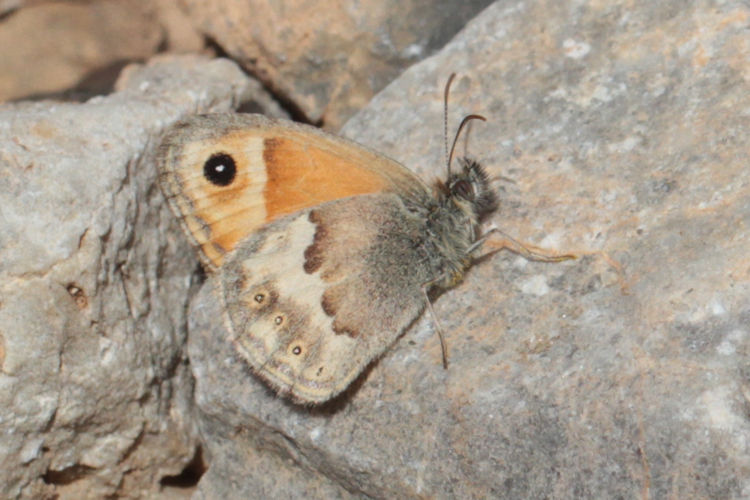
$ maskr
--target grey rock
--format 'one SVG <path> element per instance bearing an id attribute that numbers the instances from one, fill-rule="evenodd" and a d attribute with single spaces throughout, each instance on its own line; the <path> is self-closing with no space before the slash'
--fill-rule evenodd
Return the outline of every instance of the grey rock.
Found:
<path id="1" fill-rule="evenodd" d="M 189 347 L 201 431 L 210 466 L 198 485 L 197 497 L 550 498 L 750 498 L 750 271 L 747 258 L 750 221 L 750 171 L 746 162 L 750 125 L 748 9 L 744 2 L 638 2 L 629 4 L 550 2 L 494 3 L 437 55 L 414 66 L 382 92 L 343 129 L 345 134 L 395 157 L 427 178 L 443 176 L 442 87 L 451 71 L 459 72 L 451 102 L 451 125 L 466 113 L 484 113 L 491 121 L 474 125 L 459 149 L 479 158 L 497 180 L 502 209 L 490 222 L 524 241 L 581 254 L 580 260 L 556 264 L 529 263 L 509 253 L 479 261 L 461 285 L 437 298 L 434 307 L 447 334 L 451 367 L 443 371 L 432 321 L 424 317 L 340 399 L 322 408 L 301 408 L 276 397 L 244 367 L 229 347 L 210 281 L 191 305 Z"/>
<path id="2" fill-rule="evenodd" d="M 137 498 L 156 494 L 161 478 L 179 473 L 195 454 L 199 443 L 191 411 L 193 383 L 185 352 L 186 306 L 196 279 L 196 263 L 158 189 L 151 149 L 163 128 L 188 112 L 231 110 L 260 92 L 260 87 L 229 61 L 188 58 L 154 60 L 149 66 L 130 67 L 119 83 L 119 92 L 81 104 L 46 102 L 0 105 L 0 315 L 0 498 L 101 498 L 114 495 Z M 260 96 L 255 104 L 262 109 L 269 96 Z"/>

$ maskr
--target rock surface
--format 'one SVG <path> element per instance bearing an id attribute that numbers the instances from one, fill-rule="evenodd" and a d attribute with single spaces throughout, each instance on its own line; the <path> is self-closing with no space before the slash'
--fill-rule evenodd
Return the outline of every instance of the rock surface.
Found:
<path id="1" fill-rule="evenodd" d="M 455 125 L 463 114 L 480 112 L 491 119 L 472 128 L 465 148 L 487 166 L 501 193 L 501 211 L 490 221 L 525 241 L 582 254 L 578 261 L 555 264 L 530 263 L 508 253 L 479 261 L 461 285 L 441 296 L 434 305 L 450 344 L 450 368 L 441 369 L 439 343 L 425 317 L 339 401 L 317 409 L 300 408 L 275 397 L 240 364 L 226 343 L 214 295 L 205 287 L 191 304 L 189 354 L 196 381 L 195 396 L 210 467 L 199 483 L 198 498 L 252 497 L 503 498 L 750 498 L 750 266 L 746 255 L 750 236 L 750 171 L 747 166 L 750 119 L 750 45 L 746 44 L 750 13 L 745 2 L 637 2 L 629 4 L 550 2 L 495 3 L 434 57 L 412 67 L 348 123 L 344 133 L 402 161 L 428 178 L 443 175 L 442 88 L 450 71 L 457 70 L 450 123 Z"/>
<path id="2" fill-rule="evenodd" d="M 257 108 L 276 113 L 265 106 L 260 87 L 229 61 L 189 58 L 155 62 L 147 67 L 130 68 L 120 81 L 120 92 L 82 104 L 46 102 L 0 105 L 0 314 L 0 498 L 58 498 L 152 497 L 163 478 L 178 475 L 200 447 L 192 415 L 193 380 L 185 354 L 186 310 L 190 290 L 195 284 L 196 262 L 155 184 L 155 170 L 150 149 L 164 126 L 192 111 L 227 111 L 253 96 L 258 96 Z"/>
<path id="3" fill-rule="evenodd" d="M 354 2 L 282 0 L 271 2 L 260 0 L 183 0 L 190 15 L 198 27 L 232 57 L 271 88 L 309 122 L 322 122 L 327 129 L 336 130 L 353 114 L 364 106 L 374 94 L 395 78 L 403 69 L 433 53 L 440 48 L 470 19 L 492 1 L 488 0 L 377 0 Z"/>
<path id="4" fill-rule="evenodd" d="M 201 287 L 195 258 L 156 187 L 152 148 L 165 126 L 192 112 L 230 110 L 254 98 L 245 108 L 280 114 L 255 84 L 226 61 L 156 59 L 150 66 L 128 68 L 113 95 L 81 104 L 23 103 L 0 107 L 0 192 L 0 497 L 166 497 L 159 480 L 179 473 L 201 446 L 208 469 L 196 487 L 195 498 L 632 498 L 750 498 L 750 266 L 747 261 L 750 190 L 747 149 L 750 121 L 748 7 L 740 1 L 640 2 L 628 4 L 549 2 L 494 3 L 437 55 L 411 68 L 344 128 L 344 133 L 402 161 L 427 179 L 443 176 L 442 88 L 451 70 L 459 73 L 451 99 L 451 125 L 466 113 L 483 113 L 491 120 L 474 125 L 458 148 L 480 159 L 497 181 L 502 210 L 490 221 L 510 234 L 542 246 L 581 253 L 581 260 L 556 264 L 529 263 L 509 253 L 479 261 L 459 286 L 434 301 L 449 344 L 450 369 L 440 367 L 440 346 L 429 318 L 422 319 L 340 399 L 321 408 L 301 408 L 275 396 L 237 360 L 228 342 L 210 280 Z"/>
<path id="5" fill-rule="evenodd" d="M 122 67 L 133 61 L 142 61 L 165 49 L 176 52 L 199 51 L 204 47 L 204 39 L 194 30 L 175 0 L 98 0 L 94 1 L 41 2 L 37 1 L 15 2 L 0 2 L 0 14 L 18 8 L 0 20 L 0 92 L 0 101 L 42 96 L 59 95 L 80 100 L 99 94 L 108 93 Z"/>
<path id="6" fill-rule="evenodd" d="M 405 68 L 437 51 L 471 18 L 492 0 L 449 1 L 423 0 L 346 3 L 288 0 L 270 2 L 238 0 L 98 0 L 94 1 L 0 0 L 0 31 L 0 46 L 9 48 L 0 52 L 0 101 L 23 98 L 56 97 L 79 100 L 108 92 L 122 66 L 134 61 L 143 61 L 157 52 L 226 52 L 263 81 L 302 120 L 321 123 L 327 128 L 335 130 Z"/>

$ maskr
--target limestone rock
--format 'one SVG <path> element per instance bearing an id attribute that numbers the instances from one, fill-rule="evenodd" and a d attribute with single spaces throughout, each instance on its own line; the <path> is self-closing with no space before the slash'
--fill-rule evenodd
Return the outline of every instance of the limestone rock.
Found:
<path id="1" fill-rule="evenodd" d="M 750 119 L 748 9 L 745 2 L 636 2 L 629 5 L 549 1 L 493 4 L 435 56 L 412 67 L 382 92 L 343 129 L 346 134 L 401 160 L 427 178 L 444 175 L 442 132 L 442 88 L 451 70 L 459 72 L 451 102 L 451 125 L 468 113 L 484 113 L 490 121 L 474 125 L 459 149 L 479 158 L 497 180 L 502 210 L 490 221 L 520 239 L 582 255 L 577 261 L 554 264 L 529 263 L 509 253 L 480 260 L 461 285 L 437 298 L 435 309 L 448 336 L 450 368 L 442 370 L 439 345 L 430 318 L 424 318 L 338 402 L 316 409 L 301 408 L 276 397 L 240 364 L 228 345 L 213 294 L 204 289 L 191 305 L 189 351 L 196 382 L 195 396 L 210 467 L 199 483 L 199 499 L 232 496 L 422 498 L 746 498 L 750 496 L 750 364 L 750 270 L 746 253 L 750 239 L 750 171 L 747 166 Z"/>
<path id="2" fill-rule="evenodd" d="M 117 93 L 80 104 L 45 102 L 0 105 L 0 301 L 0 498 L 103 498 L 113 495 L 135 498 L 154 495 L 163 477 L 177 475 L 195 455 L 199 444 L 191 411 L 193 382 L 185 350 L 186 306 L 197 277 L 195 261 L 155 182 L 156 175 L 151 150 L 163 127 L 191 111 L 228 111 L 255 95 L 261 95 L 260 87 L 229 61 L 186 58 L 156 60 L 146 67 L 129 68 Z"/>
<path id="3" fill-rule="evenodd" d="M 436 55 L 412 67 L 347 124 L 344 133 L 394 157 L 427 178 L 443 176 L 442 88 L 451 70 L 459 73 L 451 97 L 451 125 L 468 113 L 483 113 L 489 123 L 475 123 L 458 148 L 482 161 L 497 183 L 502 208 L 490 221 L 521 240 L 582 255 L 578 261 L 555 264 L 530 263 L 508 253 L 480 260 L 460 285 L 436 298 L 435 310 L 448 337 L 450 368 L 441 368 L 440 346 L 429 318 L 422 319 L 340 399 L 320 408 L 303 408 L 276 397 L 240 363 L 227 341 L 211 278 L 202 285 L 196 259 L 154 182 L 153 148 L 163 128 L 187 113 L 245 108 L 279 114 L 267 96 L 228 61 L 158 58 L 145 67 L 129 67 L 112 95 L 82 104 L 20 103 L 0 106 L 0 396 L 0 496 L 8 498 L 165 497 L 159 480 L 177 474 L 202 451 L 208 469 L 196 487 L 195 498 L 451 498 L 750 498 L 750 370 L 748 231 L 750 200 L 747 152 L 749 121 L 747 5 L 737 1 L 638 2 L 627 5 L 569 2 L 495 3 Z"/>

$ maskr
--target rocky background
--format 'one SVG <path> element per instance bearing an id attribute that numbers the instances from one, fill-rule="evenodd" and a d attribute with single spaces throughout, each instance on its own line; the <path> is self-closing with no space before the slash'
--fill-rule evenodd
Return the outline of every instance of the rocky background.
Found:
<path id="1" fill-rule="evenodd" d="M 103 0 L 59 2 L 0 0 L 0 232 L 0 498 L 674 498 L 750 498 L 750 164 L 750 8 L 743 0 L 631 2 L 519 1 L 296 2 Z M 434 302 L 449 344 L 450 367 L 443 371 L 433 323 L 425 316 L 340 399 L 316 409 L 302 408 L 277 398 L 240 363 L 227 342 L 210 276 L 206 277 L 155 184 L 154 147 L 169 124 L 193 112 L 245 110 L 309 121 L 356 139 L 405 163 L 428 180 L 443 175 L 442 88 L 450 72 L 457 72 L 449 120 L 452 127 L 467 113 L 484 113 L 490 120 L 474 125 L 459 149 L 481 160 L 495 180 L 502 207 L 490 222 L 527 242 L 581 255 L 576 261 L 540 265 L 506 253 L 480 260 L 460 285 Z"/>

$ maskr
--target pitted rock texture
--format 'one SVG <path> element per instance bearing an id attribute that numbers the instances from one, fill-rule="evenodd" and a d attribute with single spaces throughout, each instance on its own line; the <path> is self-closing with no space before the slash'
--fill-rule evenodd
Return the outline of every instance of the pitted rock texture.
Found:
<path id="1" fill-rule="evenodd" d="M 130 68 L 121 79 L 119 92 L 81 104 L 47 102 L 0 105 L 0 281 L 0 498 L 102 498 L 112 496 L 142 498 L 157 494 L 162 478 L 178 475 L 200 447 L 192 413 L 193 380 L 185 351 L 185 313 L 191 288 L 196 284 L 196 263 L 158 189 L 151 149 L 165 125 L 192 111 L 228 111 L 256 95 L 261 109 L 265 98 L 258 83 L 249 79 L 231 61 L 188 58 L 154 60 L 149 66 Z"/>
<path id="2" fill-rule="evenodd" d="M 448 338 L 450 367 L 443 371 L 433 323 L 426 316 L 338 402 L 319 409 L 300 408 L 275 397 L 239 361 L 226 342 L 212 293 L 201 294 L 192 305 L 189 350 L 196 376 L 196 400 L 201 412 L 201 429 L 213 462 L 199 484 L 201 499 L 262 493 L 286 497 L 347 495 L 380 498 L 742 498 L 750 497 L 750 364 L 750 266 L 747 258 L 750 216 L 750 172 L 746 166 L 750 123 L 748 6 L 742 2 L 641 2 L 627 4 L 560 2 L 500 2 L 487 9 L 437 55 L 410 68 L 346 125 L 344 133 L 400 160 L 427 178 L 443 176 L 442 89 L 451 70 L 459 73 L 453 89 L 449 123 L 454 127 L 465 113 L 483 113 L 490 121 L 474 124 L 458 148 L 481 160 L 495 179 L 501 200 L 501 211 L 488 222 L 527 242 L 580 254 L 580 259 L 557 264 L 532 263 L 506 252 L 478 262 L 461 285 L 437 298 L 434 307 Z M 275 477 L 268 470 L 288 463 Z"/>

